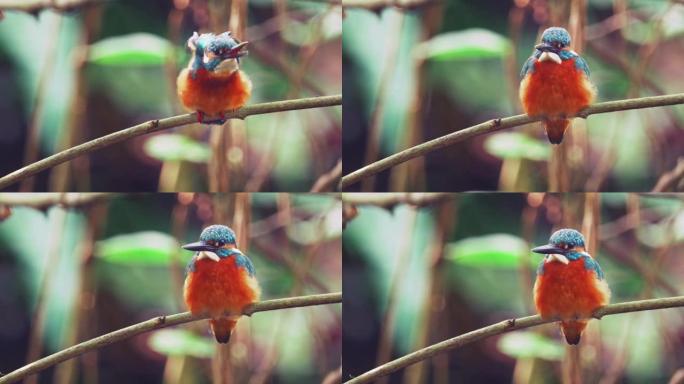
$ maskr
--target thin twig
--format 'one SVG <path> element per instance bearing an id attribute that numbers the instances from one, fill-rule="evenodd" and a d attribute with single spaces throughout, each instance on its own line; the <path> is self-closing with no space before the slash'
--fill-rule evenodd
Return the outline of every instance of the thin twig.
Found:
<path id="1" fill-rule="evenodd" d="M 494 119 L 437 138 L 396 153 L 376 162 L 365 166 L 343 177 L 340 184 L 340 189 L 343 189 L 362 180 L 386 169 L 431 152 L 457 143 L 476 136 L 535 122 L 540 121 L 541 117 L 530 117 L 526 115 L 517 115 L 509 117 Z M 594 104 L 579 112 L 575 117 L 585 118 L 593 114 L 605 113 L 626 110 L 657 107 L 671 105 L 684 104 L 684 93 L 667 95 L 620 100 Z"/>
<path id="2" fill-rule="evenodd" d="M 311 188 L 310 192 L 321 192 L 330 191 L 334 189 L 340 178 L 342 173 L 342 159 L 339 159 L 333 169 L 319 177 Z"/>
<path id="3" fill-rule="evenodd" d="M 670 189 L 676 190 L 676 184 L 684 178 L 684 158 L 680 158 L 675 168 L 674 169 L 663 174 L 658 180 L 656 184 L 653 188 L 651 192 L 664 192 Z"/>
<path id="4" fill-rule="evenodd" d="M 6 384 L 18 381 L 29 375 L 39 372 L 49 367 L 82 354 L 129 338 L 143 333 L 162 328 L 205 319 L 209 316 L 194 316 L 187 312 L 176 314 L 156 317 L 89 340 L 65 349 L 43 358 L 0 377 L 0 384 Z M 242 315 L 250 316 L 255 313 L 260 312 L 291 308 L 338 303 L 342 302 L 342 292 L 333 293 L 285 298 L 259 302 L 251 305 L 243 311 Z"/>
<path id="5" fill-rule="evenodd" d="M 196 112 L 157 120 L 153 120 L 131 127 L 110 134 L 70 148 L 29 165 L 0 178 L 0 189 L 3 189 L 28 177 L 80 156 L 131 138 L 196 122 L 197 121 Z M 273 102 L 251 105 L 225 114 L 226 118 L 246 119 L 247 116 L 294 110 L 328 107 L 342 104 L 342 95 L 334 95 Z"/>
<path id="6" fill-rule="evenodd" d="M 538 315 L 505 320 L 429 346 L 406 355 L 390 362 L 377 367 L 344 383 L 349 384 L 358 384 L 371 382 L 383 376 L 443 352 L 462 347 L 473 342 L 510 331 L 522 329 L 556 321 L 552 319 L 544 320 Z M 684 306 L 684 296 L 666 298 L 643 300 L 607 305 L 595 311 L 592 317 L 601 319 L 602 316 L 624 313 L 669 308 Z"/>

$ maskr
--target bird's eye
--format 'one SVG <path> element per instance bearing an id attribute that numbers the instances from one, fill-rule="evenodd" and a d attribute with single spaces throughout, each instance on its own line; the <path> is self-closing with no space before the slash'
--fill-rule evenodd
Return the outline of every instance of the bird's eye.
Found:
<path id="1" fill-rule="evenodd" d="M 216 245 L 216 247 L 223 247 L 224 243 L 220 242 L 217 242 Z"/>

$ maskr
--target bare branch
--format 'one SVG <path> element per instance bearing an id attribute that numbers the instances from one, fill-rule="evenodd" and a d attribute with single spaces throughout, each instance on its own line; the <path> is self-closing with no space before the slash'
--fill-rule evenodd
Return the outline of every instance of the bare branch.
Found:
<path id="1" fill-rule="evenodd" d="M 667 191 L 671 188 L 676 192 L 677 183 L 681 181 L 684 177 L 684 157 L 680 157 L 677 164 L 675 168 L 663 174 L 658 180 L 656 184 L 653 188 L 651 192 L 663 192 Z"/>
<path id="2" fill-rule="evenodd" d="M 147 122 L 115 132 L 110 134 L 70 148 L 14 171 L 0 179 L 0 189 L 3 189 L 26 178 L 45 170 L 83 155 L 122 141 L 143 135 L 197 122 L 196 112 Z M 295 110 L 328 107 L 342 104 L 342 95 L 334 95 L 281 101 L 250 105 L 225 114 L 226 118 L 244 119 L 249 116 L 253 115 Z"/>
<path id="3" fill-rule="evenodd" d="M 496 335 L 515 330 L 527 328 L 556 321 L 554 320 L 542 320 L 539 315 L 514 319 L 509 319 L 429 346 L 406 355 L 377 367 L 344 383 L 349 384 L 358 384 L 371 382 L 398 370 L 441 353 Z M 600 318 L 606 315 L 678 307 L 684 307 L 684 296 L 644 300 L 608 305 L 599 309 L 592 315 L 596 318 Z"/>
<path id="4" fill-rule="evenodd" d="M 541 120 L 540 117 L 533 118 L 526 115 L 518 115 L 510 117 L 495 119 L 448 134 L 391 155 L 374 163 L 365 166 L 343 177 L 340 183 L 341 190 L 370 176 L 414 158 L 422 156 L 438 149 L 446 147 L 476 136 L 526 124 Z M 594 104 L 583 110 L 576 117 L 585 118 L 593 114 L 605 113 L 626 110 L 656 107 L 679 104 L 684 104 L 684 93 L 670 95 L 647 97 L 613 101 Z"/>
<path id="5" fill-rule="evenodd" d="M 319 177 L 311 188 L 310 192 L 324 192 L 333 190 L 339 184 L 338 181 L 340 179 L 342 172 L 342 159 L 339 159 L 334 167 L 328 172 L 324 174 Z"/>
<path id="6" fill-rule="evenodd" d="M 18 381 L 29 375 L 39 372 L 49 367 L 93 350 L 98 349 L 143 333 L 170 326 L 206 319 L 208 316 L 193 316 L 187 312 L 166 316 L 161 316 L 111 332 L 70 347 L 38 360 L 0 377 L 0 384 L 6 384 Z M 342 302 L 342 292 L 286 298 L 258 302 L 245 309 L 242 314 L 248 316 L 260 312 L 291 308 L 338 303 Z"/>

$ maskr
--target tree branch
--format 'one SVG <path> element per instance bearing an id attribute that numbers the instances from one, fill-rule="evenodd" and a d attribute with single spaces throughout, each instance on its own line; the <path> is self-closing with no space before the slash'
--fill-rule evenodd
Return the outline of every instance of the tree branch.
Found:
<path id="1" fill-rule="evenodd" d="M 406 355 L 377 367 L 344 383 L 349 384 L 355 384 L 368 383 L 403 368 L 441 353 L 496 335 L 515 330 L 527 328 L 553 322 L 556 320 L 542 320 L 539 315 L 513 319 L 509 319 L 429 346 Z M 684 296 L 666 298 L 643 300 L 607 305 L 594 312 L 593 317 L 600 318 L 607 315 L 684 306 Z"/>
<path id="2" fill-rule="evenodd" d="M 339 184 L 338 180 L 340 179 L 342 172 L 342 159 L 340 158 L 332 169 L 318 178 L 312 187 L 310 191 L 311 193 L 320 192 L 333 191 L 338 184 Z"/>
<path id="3" fill-rule="evenodd" d="M 393 167 L 414 158 L 422 156 L 438 149 L 446 147 L 476 136 L 539 121 L 541 117 L 532 118 L 526 115 L 518 115 L 509 117 L 495 119 L 448 134 L 404 150 L 365 166 L 343 177 L 340 183 L 340 190 L 378 173 L 388 168 Z M 605 113 L 626 110 L 656 107 L 679 104 L 684 104 L 684 93 L 670 95 L 647 97 L 613 101 L 594 104 L 581 111 L 576 117 L 585 118 L 593 114 Z"/>
<path id="4" fill-rule="evenodd" d="M 671 188 L 676 191 L 677 187 L 677 183 L 684 178 L 684 157 L 679 157 L 676 167 L 672 170 L 665 173 L 659 178 L 656 184 L 653 188 L 651 192 L 665 192 Z"/>
<path id="5" fill-rule="evenodd" d="M 161 316 L 108 333 L 65 349 L 31 363 L 0 377 L 0 384 L 6 384 L 18 381 L 29 375 L 34 374 L 54 365 L 82 354 L 126 339 L 139 334 L 166 327 L 204 319 L 208 316 L 193 316 L 187 312 L 166 316 Z M 283 309 L 337 303 L 342 302 L 342 292 L 278 299 L 259 302 L 247 307 L 242 314 L 250 317 L 253 313 Z"/>
<path id="6" fill-rule="evenodd" d="M 0 179 L 0 189 L 3 189 L 28 177 L 80 156 L 131 138 L 196 122 L 197 121 L 196 112 L 167 118 L 149 121 L 132 127 L 121 130 L 62 151 L 12 172 Z M 341 105 L 342 101 L 342 95 L 334 95 L 281 101 L 250 105 L 225 114 L 226 118 L 246 119 L 247 116 L 294 110 L 318 108 Z"/>

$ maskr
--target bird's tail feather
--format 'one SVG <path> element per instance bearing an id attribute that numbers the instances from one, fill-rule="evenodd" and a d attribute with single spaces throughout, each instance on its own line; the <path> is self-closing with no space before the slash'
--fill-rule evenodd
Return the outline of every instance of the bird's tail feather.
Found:
<path id="1" fill-rule="evenodd" d="M 563 141 L 564 134 L 569 125 L 570 121 L 569 119 L 564 119 L 556 119 L 544 120 L 543 124 L 547 134 L 549 141 L 553 144 L 559 144 Z"/>
<path id="2" fill-rule="evenodd" d="M 222 343 L 228 343 L 230 339 L 231 334 L 237 323 L 237 319 L 222 317 L 223 318 L 214 319 L 210 320 L 210 326 L 213 333 L 215 337 L 217 342 Z"/>
<path id="3" fill-rule="evenodd" d="M 561 329 L 564 336 L 568 344 L 575 345 L 579 343 L 581 335 L 587 324 L 587 320 L 580 320 L 576 321 L 561 321 Z"/>

